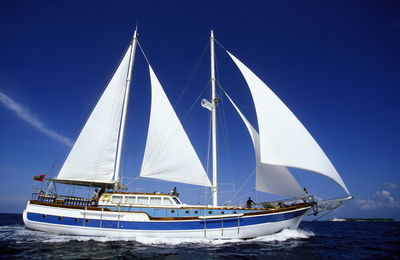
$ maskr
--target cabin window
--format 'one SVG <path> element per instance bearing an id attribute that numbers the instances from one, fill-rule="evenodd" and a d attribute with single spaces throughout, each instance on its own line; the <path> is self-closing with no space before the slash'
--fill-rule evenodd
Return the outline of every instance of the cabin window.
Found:
<path id="1" fill-rule="evenodd" d="M 150 200 L 150 205 L 161 205 L 161 202 L 162 198 L 160 197 L 151 197 Z"/>
<path id="2" fill-rule="evenodd" d="M 221 214 L 225 214 L 225 212 L 223 211 L 221 211 Z"/>
<path id="3" fill-rule="evenodd" d="M 208 211 L 208 214 L 212 214 L 212 211 Z"/>
<path id="4" fill-rule="evenodd" d="M 174 204 L 173 203 L 169 198 L 168 198 L 163 198 L 163 205 L 169 206 Z"/>
<path id="5" fill-rule="evenodd" d="M 113 196 L 112 199 L 112 203 L 117 204 L 122 202 L 122 200 L 123 196 Z"/>
<path id="6" fill-rule="evenodd" d="M 150 198 L 142 196 L 138 196 L 137 201 L 138 204 L 148 204 L 148 199 Z"/>
<path id="7" fill-rule="evenodd" d="M 125 203 L 129 204 L 133 204 L 136 203 L 136 196 L 128 196 L 126 197 L 125 198 Z"/>
<path id="8" fill-rule="evenodd" d="M 175 210 L 171 210 L 171 213 L 175 213 Z"/>
<path id="9" fill-rule="evenodd" d="M 189 210 L 186 210 L 185 213 L 188 214 L 189 214 Z"/>
<path id="10" fill-rule="evenodd" d="M 198 213 L 197 209 L 196 211 L 194 211 L 195 214 L 199 214 Z"/>
<path id="11" fill-rule="evenodd" d="M 176 203 L 177 204 L 181 204 L 181 202 L 175 197 L 173 197 L 173 198 Z"/>

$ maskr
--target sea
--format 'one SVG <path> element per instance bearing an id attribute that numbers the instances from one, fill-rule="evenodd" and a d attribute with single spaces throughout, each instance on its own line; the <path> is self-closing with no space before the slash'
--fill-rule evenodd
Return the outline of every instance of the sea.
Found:
<path id="1" fill-rule="evenodd" d="M 336 222 L 326 221 L 302 222 L 298 230 L 284 230 L 277 234 L 246 240 L 233 239 L 229 240 L 183 239 L 166 238 L 160 239 L 141 237 L 129 239 L 102 238 L 81 236 L 59 235 L 25 229 L 21 214 L 0 214 L 0 259 L 158 259 L 253 259 L 400 259 L 400 222 Z"/>

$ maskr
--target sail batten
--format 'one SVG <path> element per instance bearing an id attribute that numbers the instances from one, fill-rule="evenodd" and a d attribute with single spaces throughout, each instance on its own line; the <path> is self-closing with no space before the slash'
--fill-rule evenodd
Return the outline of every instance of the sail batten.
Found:
<path id="1" fill-rule="evenodd" d="M 248 68 L 234 56 L 227 52 L 241 72 L 245 79 L 250 90 L 254 103 L 257 115 L 260 137 L 260 162 L 272 165 L 278 165 L 309 170 L 323 175 L 331 179 L 343 188 L 345 192 L 349 194 L 348 190 L 342 179 L 328 158 L 318 144 L 307 130 L 288 107 L 275 95 L 271 89 Z"/>
<path id="2" fill-rule="evenodd" d="M 130 54 L 132 46 L 130 46 L 126 52 L 123 58 L 114 74 L 81 131 L 68 156 L 58 174 L 55 180 L 68 180 L 77 184 L 90 182 L 103 183 L 115 182 L 114 177 L 116 154 L 118 138 L 121 122 L 121 116 L 125 92 L 126 82 L 126 78 L 128 71 Z"/>
<path id="3" fill-rule="evenodd" d="M 210 187 L 211 183 L 187 135 L 155 74 L 150 65 L 149 68 L 151 83 L 151 106 L 149 128 L 141 170 L 140 176 L 144 177 L 176 182 Z"/>

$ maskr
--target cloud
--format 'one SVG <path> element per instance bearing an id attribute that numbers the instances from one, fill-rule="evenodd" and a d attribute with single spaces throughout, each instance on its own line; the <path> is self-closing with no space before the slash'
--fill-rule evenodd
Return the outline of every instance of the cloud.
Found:
<path id="1" fill-rule="evenodd" d="M 43 123 L 39 120 L 27 109 L 13 100 L 8 96 L 1 92 L 0 93 L 0 103 L 2 104 L 7 108 L 15 112 L 19 118 L 23 120 L 29 124 L 33 127 L 45 134 L 53 139 L 66 145 L 71 146 L 72 144 L 71 140 L 61 135 L 55 131 L 46 127 Z"/>
<path id="2" fill-rule="evenodd" d="M 363 200 L 365 199 L 357 199 L 355 202 L 358 207 L 363 210 L 369 210 L 387 208 L 400 208 L 400 203 L 396 199 L 391 196 L 389 191 L 383 190 L 381 191 L 377 191 L 375 195 L 373 197 Z"/>
<path id="3" fill-rule="evenodd" d="M 397 185 L 394 183 L 386 182 L 385 181 L 384 186 L 389 189 L 393 189 L 397 188 Z"/>

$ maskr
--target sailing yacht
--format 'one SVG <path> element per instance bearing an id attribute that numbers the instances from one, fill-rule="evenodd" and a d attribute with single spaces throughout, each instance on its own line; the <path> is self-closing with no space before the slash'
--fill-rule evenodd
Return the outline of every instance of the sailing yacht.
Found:
<path id="1" fill-rule="evenodd" d="M 287 200 L 261 203 L 256 205 L 220 206 L 218 199 L 217 166 L 217 119 L 216 114 L 217 104 L 214 53 L 214 36 L 212 30 L 210 40 L 211 68 L 211 100 L 202 99 L 201 105 L 207 109 L 211 115 L 212 177 L 211 181 L 171 104 L 150 64 L 148 66 L 151 84 L 151 106 L 149 124 L 140 177 L 202 186 L 210 189 L 212 196 L 212 205 L 189 205 L 182 202 L 176 193 L 148 193 L 128 192 L 120 179 L 122 150 L 125 134 L 125 128 L 132 72 L 138 40 L 136 30 L 131 42 L 119 65 L 86 122 L 65 161 L 55 178 L 49 179 L 50 183 L 81 186 L 91 189 L 95 188 L 101 191 L 93 198 L 65 195 L 46 192 L 34 193 L 33 198 L 29 200 L 23 214 L 24 225 L 29 229 L 61 234 L 134 238 L 139 236 L 158 237 L 180 237 L 222 239 L 239 238 L 243 239 L 258 237 L 275 233 L 287 228 L 296 229 L 305 216 L 336 208 L 352 197 L 339 174 L 318 144 L 298 119 L 264 82 L 230 52 L 226 51 L 244 77 L 252 96 L 257 117 L 258 131 L 252 125 L 227 93 L 225 94 L 245 125 L 253 143 L 256 165 L 256 181 L 255 186 L 258 191 L 285 196 Z M 315 201 L 313 196 L 306 195 L 287 167 L 299 168 L 323 175 L 337 183 L 349 196 L 327 201 Z"/>

